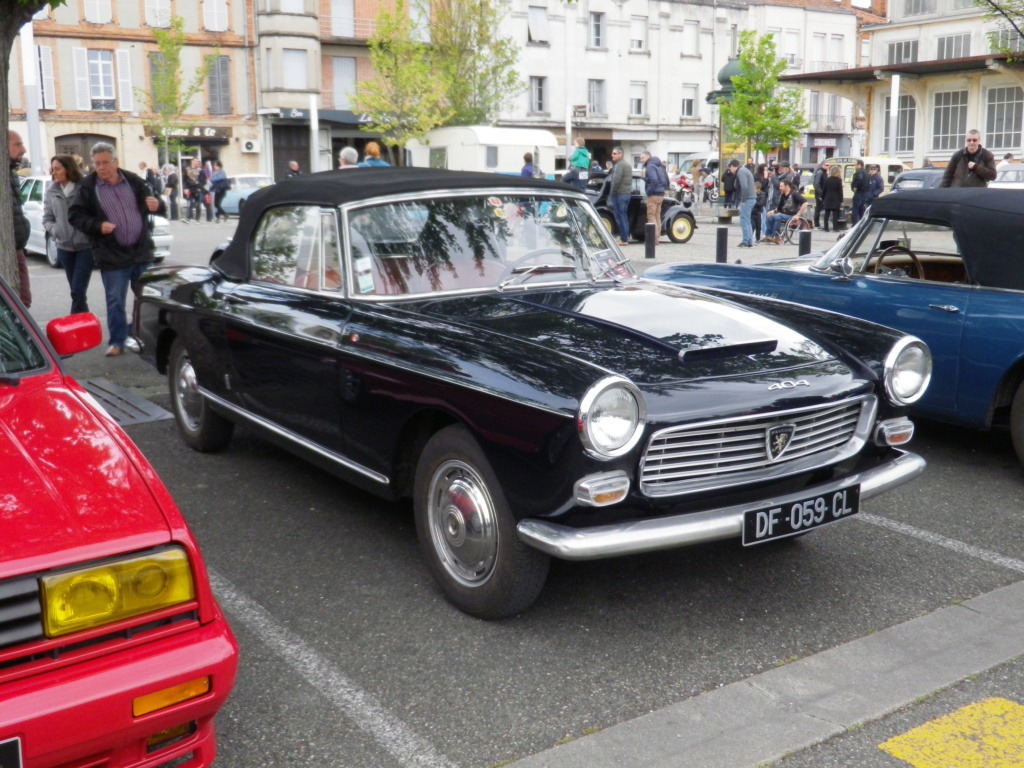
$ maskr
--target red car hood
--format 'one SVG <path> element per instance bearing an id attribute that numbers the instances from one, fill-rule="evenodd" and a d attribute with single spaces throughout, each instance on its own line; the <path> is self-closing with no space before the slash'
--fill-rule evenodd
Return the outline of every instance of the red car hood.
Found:
<path id="1" fill-rule="evenodd" d="M 171 539 L 169 523 L 142 474 L 126 438 L 116 439 L 119 428 L 92 402 L 93 411 L 86 403 L 91 397 L 71 382 L 72 390 L 58 373 L 23 379 L 18 387 L 0 385 L 0 537 L 0 578 L 65 563 L 71 563 L 166 543 Z"/>

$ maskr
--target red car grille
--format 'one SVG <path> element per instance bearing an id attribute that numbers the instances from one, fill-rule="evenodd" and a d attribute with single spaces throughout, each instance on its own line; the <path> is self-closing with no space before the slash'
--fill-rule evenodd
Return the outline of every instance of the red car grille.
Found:
<path id="1" fill-rule="evenodd" d="M 35 575 L 0 581 L 0 648 L 19 644 L 43 637 L 38 582 Z"/>

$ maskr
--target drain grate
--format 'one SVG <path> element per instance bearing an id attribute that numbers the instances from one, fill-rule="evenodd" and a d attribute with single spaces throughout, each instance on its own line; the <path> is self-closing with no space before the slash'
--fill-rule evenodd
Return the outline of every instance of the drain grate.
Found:
<path id="1" fill-rule="evenodd" d="M 82 386 L 95 397 L 120 426 L 130 425 L 172 418 L 172 414 L 159 406 L 137 395 L 126 389 L 101 378 L 82 381 Z"/>

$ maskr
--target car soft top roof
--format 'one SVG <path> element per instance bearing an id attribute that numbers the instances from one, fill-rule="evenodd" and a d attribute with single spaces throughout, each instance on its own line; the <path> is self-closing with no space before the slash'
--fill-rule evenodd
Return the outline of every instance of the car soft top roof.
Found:
<path id="1" fill-rule="evenodd" d="M 870 216 L 947 223 L 952 227 L 972 281 L 983 286 L 1024 290 L 1024 190 L 976 188 L 942 188 L 938 189 L 903 190 L 883 196 L 871 204 Z"/>
<path id="2" fill-rule="evenodd" d="M 546 193 L 578 193 L 578 189 L 564 183 L 511 175 L 409 167 L 371 167 L 330 171 L 298 176 L 258 190 L 248 197 L 241 213 L 235 235 L 225 251 L 211 262 L 212 267 L 233 280 L 245 280 L 249 274 L 247 247 L 251 232 L 266 209 L 282 205 L 311 205 L 329 207 L 376 198 L 385 198 L 409 193 L 507 188 L 530 190 Z"/>

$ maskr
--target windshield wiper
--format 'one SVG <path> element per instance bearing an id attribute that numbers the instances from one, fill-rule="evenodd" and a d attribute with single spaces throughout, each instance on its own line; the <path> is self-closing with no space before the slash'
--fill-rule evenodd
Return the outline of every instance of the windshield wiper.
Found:
<path id="1" fill-rule="evenodd" d="M 529 266 L 517 267 L 511 270 L 510 276 L 501 281 L 497 286 L 497 290 L 501 290 L 506 286 L 522 277 L 537 273 L 539 274 L 548 273 L 575 272 L 577 266 L 561 264 L 539 264 Z"/>
<path id="2" fill-rule="evenodd" d="M 631 260 L 627 256 L 615 261 L 607 264 L 603 270 L 598 274 L 591 278 L 590 282 L 594 284 L 598 280 L 615 272 L 612 278 L 617 281 L 625 277 L 629 277 L 630 275 L 624 275 L 618 272 L 618 268 L 626 264 Z"/>

